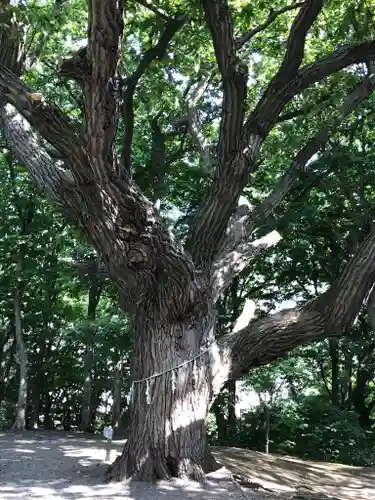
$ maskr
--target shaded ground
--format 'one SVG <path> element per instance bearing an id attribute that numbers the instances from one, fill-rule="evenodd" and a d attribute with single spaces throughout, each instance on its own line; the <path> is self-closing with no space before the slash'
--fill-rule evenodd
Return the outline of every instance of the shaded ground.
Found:
<path id="1" fill-rule="evenodd" d="M 216 448 L 214 454 L 218 460 L 233 472 L 249 477 L 252 481 L 257 482 L 270 489 L 281 492 L 292 492 L 299 486 L 307 486 L 318 492 L 337 497 L 341 500 L 375 500 L 375 469 L 360 468 L 322 462 L 304 461 L 292 457 L 271 455 L 266 455 L 262 453 L 236 448 Z"/>
<path id="2" fill-rule="evenodd" d="M 247 450 L 232 448 L 216 448 L 214 452 L 217 458 L 228 469 L 223 469 L 209 478 L 208 484 L 204 487 L 194 483 L 181 481 L 161 482 L 156 486 L 137 483 L 126 486 L 122 484 L 105 484 L 102 479 L 107 465 L 104 461 L 105 457 L 105 441 L 96 436 L 56 431 L 48 432 L 38 431 L 19 434 L 8 432 L 0 434 L 0 500 L 94 500 L 186 500 L 190 499 L 211 500 L 275 499 L 280 497 L 272 496 L 248 490 L 244 493 L 229 480 L 229 471 L 241 474 L 262 485 L 290 498 L 298 486 L 310 486 L 317 492 L 323 492 L 343 500 L 375 500 L 375 470 L 351 467 L 333 464 L 303 461 L 288 457 L 269 456 Z M 111 460 L 121 451 L 124 441 L 116 441 L 113 445 Z"/>
<path id="3" fill-rule="evenodd" d="M 107 465 L 105 461 L 105 441 L 97 437 L 60 431 L 50 432 L 37 431 L 20 434 L 8 432 L 0 434 L 0 500 L 147 500 L 186 500 L 190 499 L 211 500 L 244 499 L 239 489 L 229 481 L 225 474 L 219 474 L 212 478 L 204 488 L 192 482 L 182 481 L 160 482 L 157 486 L 140 483 L 134 483 L 128 486 L 121 484 L 104 484 L 103 478 Z M 111 461 L 116 457 L 116 450 L 122 450 L 123 442 L 116 442 L 112 452 Z"/>

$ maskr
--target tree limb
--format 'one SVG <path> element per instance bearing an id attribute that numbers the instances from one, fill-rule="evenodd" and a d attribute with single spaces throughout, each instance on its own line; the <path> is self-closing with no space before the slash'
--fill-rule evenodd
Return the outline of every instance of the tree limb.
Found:
<path id="1" fill-rule="evenodd" d="M 249 263 L 257 258 L 261 252 L 277 244 L 281 238 L 280 234 L 276 231 L 273 231 L 264 236 L 252 242 L 245 241 L 230 252 L 227 252 L 214 261 L 212 268 L 212 281 L 214 302 L 216 301 L 224 290 L 229 286 L 235 276 L 241 273 L 249 264 Z"/>
<path id="2" fill-rule="evenodd" d="M 326 144 L 330 137 L 335 133 L 342 122 L 357 107 L 368 98 L 375 89 L 375 75 L 371 75 L 369 78 L 357 85 L 353 91 L 347 96 L 338 112 L 322 126 L 318 132 L 308 140 L 304 147 L 297 153 L 291 166 L 284 174 L 276 187 L 270 195 L 252 211 L 245 224 L 247 234 L 251 233 L 255 226 L 261 222 L 266 220 L 280 204 L 293 190 L 299 182 L 300 175 L 304 172 L 308 163 L 314 155 L 320 151 Z"/>
<path id="3" fill-rule="evenodd" d="M 30 124 L 34 126 L 44 139 L 57 149 L 70 163 L 76 165 L 77 172 L 82 178 L 86 178 L 87 173 L 82 168 L 83 165 L 87 165 L 87 161 L 82 142 L 78 134 L 78 131 L 69 119 L 55 106 L 51 106 L 47 104 L 39 93 L 34 92 L 4 66 L 0 66 L 0 90 L 1 94 L 6 101 L 14 106 L 18 111 Z"/>
<path id="4" fill-rule="evenodd" d="M 230 160 L 234 153 L 238 148 L 240 137 L 240 132 L 243 122 L 246 97 L 247 69 L 240 59 L 237 54 L 235 41 L 233 33 L 233 23 L 232 18 L 227 1 L 215 0 L 203 0 L 203 5 L 206 17 L 206 21 L 211 33 L 217 64 L 222 77 L 223 89 L 222 119 L 221 121 L 218 148 L 218 176 L 223 169 L 228 168 L 227 164 Z"/>
<path id="5" fill-rule="evenodd" d="M 123 34 L 123 18 L 124 0 L 107 0 L 103 2 L 99 0 L 92 0 L 88 1 L 89 11 L 88 43 L 86 52 L 87 58 L 88 76 L 84 81 L 84 92 L 86 127 L 85 138 L 90 156 L 96 160 L 93 166 L 95 179 L 105 179 L 112 176 L 116 167 L 115 137 L 117 132 L 119 91 L 118 84 L 118 66 L 121 55 Z"/>
<path id="6" fill-rule="evenodd" d="M 375 40 L 359 44 L 355 46 L 346 46 L 339 48 L 330 54 L 300 68 L 290 80 L 282 79 L 279 83 L 273 79 L 268 88 L 254 110 L 250 115 L 245 124 L 243 137 L 246 144 L 250 140 L 253 134 L 259 134 L 264 139 L 276 122 L 281 112 L 287 103 L 295 96 L 313 84 L 320 81 L 326 77 L 345 68 L 353 64 L 369 61 L 375 59 Z"/>
<path id="7" fill-rule="evenodd" d="M 178 30 L 186 23 L 187 19 L 184 15 L 178 15 L 174 18 L 168 18 L 165 29 L 156 45 L 145 52 L 142 57 L 134 73 L 125 80 L 125 88 L 123 92 L 123 100 L 121 112 L 125 128 L 125 133 L 123 139 L 122 162 L 126 174 L 130 175 L 132 142 L 133 138 L 134 118 L 134 94 L 139 81 L 149 67 L 155 59 L 160 59 L 164 56 L 169 43 Z"/>
<path id="8" fill-rule="evenodd" d="M 136 2 L 149 10 L 166 21 L 170 21 L 171 17 L 166 14 L 158 8 L 153 5 L 146 0 L 136 0 Z"/>
<path id="9" fill-rule="evenodd" d="M 220 294 L 230 283 L 234 277 L 246 267 L 256 255 L 252 246 L 248 241 L 255 229 L 267 220 L 274 211 L 293 191 L 300 181 L 300 177 L 304 173 L 310 159 L 324 147 L 330 137 L 334 134 L 344 118 L 350 114 L 358 105 L 368 98 L 375 88 L 375 75 L 372 75 L 358 85 L 346 98 L 341 108 L 335 116 L 327 121 L 315 135 L 309 139 L 305 145 L 297 154 L 291 166 L 283 175 L 275 188 L 256 208 L 244 210 L 244 206 L 240 207 L 232 218 L 227 230 L 227 236 L 220 251 L 215 259 L 213 269 L 213 277 L 216 293 Z M 268 246 L 276 244 L 279 239 L 275 238 Z"/>
<path id="10" fill-rule="evenodd" d="M 222 78 L 223 90 L 222 115 L 217 152 L 217 162 L 216 175 L 212 191 L 199 211 L 192 226 L 187 244 L 187 248 L 191 253 L 195 262 L 199 265 L 209 265 L 212 254 L 221 238 L 233 206 L 236 201 L 235 194 L 229 193 L 234 181 L 237 181 L 241 174 L 233 163 L 239 148 L 246 101 L 247 68 L 240 60 L 237 54 L 235 41 L 233 33 L 233 23 L 227 0 L 202 0 L 207 24 L 210 30 L 218 66 Z M 218 202 L 220 196 L 220 208 Z"/>
<path id="11" fill-rule="evenodd" d="M 216 374 L 217 380 L 216 385 L 224 384 L 228 379 L 237 378 L 246 373 L 250 368 L 267 364 L 283 356 L 299 345 L 342 334 L 346 328 L 351 326 L 362 304 L 375 280 L 375 230 L 373 230 L 363 243 L 358 251 L 344 268 L 337 280 L 328 291 L 303 306 L 285 310 L 268 317 L 252 322 L 240 331 L 223 336 L 218 341 L 218 345 L 224 366 L 221 372 Z"/>
<path id="12" fill-rule="evenodd" d="M 204 137 L 201 132 L 201 128 L 199 122 L 196 111 L 196 106 L 204 94 L 211 78 L 213 74 L 209 74 L 194 86 L 192 85 L 187 93 L 186 100 L 188 127 L 190 134 L 197 146 L 201 160 L 206 169 L 210 170 L 212 159 L 209 149 Z"/>
<path id="13" fill-rule="evenodd" d="M 236 45 L 237 49 L 241 48 L 251 39 L 257 34 L 263 31 L 267 28 L 281 15 L 287 12 L 298 8 L 302 6 L 304 2 L 299 2 L 282 8 L 276 11 L 271 9 L 267 18 L 265 22 L 250 30 L 236 40 Z"/>
<path id="14" fill-rule="evenodd" d="M 208 293 L 207 279 L 196 274 L 191 260 L 161 221 L 152 204 L 131 181 L 125 182 L 116 176 L 107 175 L 115 163 L 112 153 L 108 152 L 111 131 L 103 130 L 101 136 L 100 127 L 106 127 L 107 123 L 100 117 L 96 131 L 100 135 L 98 145 L 92 143 L 93 139 L 85 137 L 82 142 L 69 121 L 60 111 L 40 101 L 40 94 L 33 93 L 4 66 L 0 66 L 1 118 L 5 121 L 4 128 L 15 155 L 20 158 L 40 185 L 54 199 L 61 202 L 68 215 L 73 215 L 102 259 L 110 277 L 117 286 L 123 306 L 132 310 L 143 301 L 155 304 L 155 309 L 160 311 L 160 322 L 170 318 L 187 318 L 196 304 L 204 302 L 200 295 Z M 112 51 L 111 40 L 118 42 L 119 28 L 105 26 L 109 20 L 121 24 L 122 14 L 121 4 L 113 0 L 104 3 L 92 0 L 90 7 L 90 37 L 87 60 L 98 55 L 97 63 L 88 66 L 90 71 L 83 80 L 84 90 L 89 105 L 94 103 L 94 95 L 90 93 L 90 82 L 97 95 L 98 109 L 94 109 L 94 115 L 101 108 L 106 117 L 116 99 L 111 93 L 110 79 L 118 60 L 117 49 L 108 55 L 109 61 L 104 61 L 103 67 L 97 67 L 105 56 L 106 50 Z M 29 120 L 41 135 L 59 150 L 67 153 L 66 163 L 70 169 L 65 173 L 53 167 L 50 158 L 43 149 L 36 151 L 38 146 L 37 137 L 31 134 Z M 17 47 L 7 47 L 7 37 L 1 37 L 0 61 L 10 67 L 15 67 L 14 58 L 18 54 Z M 22 121 L 12 107 L 9 108 L 10 115 L 3 113 L 4 101 L 9 101 L 23 116 Z M 110 115 L 108 124 L 110 129 L 115 119 Z M 94 30 L 104 24 L 101 35 Z M 111 19 L 99 19 L 102 12 Z M 26 155 L 34 155 L 29 162 Z M 88 123 L 95 125 L 91 116 Z M 24 140 L 29 132 L 29 142 Z M 90 112 L 90 106 L 85 107 Z"/>
<path id="15" fill-rule="evenodd" d="M 236 51 L 236 46 L 233 36 L 232 21 L 227 1 L 223 2 L 215 1 L 203 1 L 207 22 L 211 32 L 217 61 L 223 79 L 223 116 L 221 124 L 218 151 L 218 164 L 215 181 L 209 194 L 197 214 L 186 247 L 192 254 L 194 260 L 197 265 L 209 265 L 222 242 L 228 221 L 234 210 L 237 199 L 247 182 L 249 173 L 253 167 L 257 158 L 263 137 L 257 130 L 245 134 L 246 141 L 242 141 L 244 110 L 246 99 L 246 90 L 247 74 L 239 60 Z M 272 96 L 278 89 L 288 85 L 289 81 L 294 78 L 302 61 L 306 34 L 322 8 L 322 0 L 307 0 L 302 6 L 290 30 L 285 57 L 267 92 Z"/>

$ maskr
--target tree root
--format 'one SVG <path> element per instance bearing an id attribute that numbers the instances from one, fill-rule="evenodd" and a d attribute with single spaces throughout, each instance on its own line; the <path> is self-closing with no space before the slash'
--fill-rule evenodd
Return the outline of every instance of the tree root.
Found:
<path id="1" fill-rule="evenodd" d="M 195 481 L 204 482 L 206 473 L 217 470 L 219 466 L 208 447 L 202 464 L 190 458 L 178 459 L 171 456 L 164 458 L 157 454 L 155 457 L 148 456 L 145 460 L 136 460 L 125 448 L 124 452 L 116 458 L 106 471 L 105 478 L 105 482 L 140 481 L 147 481 L 168 480 L 172 478 L 188 478 Z"/>

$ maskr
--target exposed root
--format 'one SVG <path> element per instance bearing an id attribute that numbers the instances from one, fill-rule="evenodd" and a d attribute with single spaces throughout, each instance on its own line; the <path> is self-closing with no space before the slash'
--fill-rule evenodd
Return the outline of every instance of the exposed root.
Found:
<path id="1" fill-rule="evenodd" d="M 213 455 L 207 450 L 203 465 L 200 463 L 189 458 L 179 459 L 170 456 L 166 458 L 161 458 L 160 455 L 156 458 L 149 456 L 145 459 L 137 462 L 129 453 L 124 450 L 123 454 L 117 457 L 115 461 L 110 465 L 105 475 L 106 482 L 133 481 L 147 481 L 168 480 L 172 478 L 186 478 L 200 482 L 205 482 L 205 473 L 211 472 L 218 469 L 219 467 Z"/>

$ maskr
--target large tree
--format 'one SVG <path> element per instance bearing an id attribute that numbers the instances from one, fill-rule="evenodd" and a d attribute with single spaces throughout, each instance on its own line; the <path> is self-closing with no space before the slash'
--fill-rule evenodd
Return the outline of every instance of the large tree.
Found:
<path id="1" fill-rule="evenodd" d="M 253 367 L 268 363 L 301 344 L 339 334 L 353 321 L 375 280 L 375 231 L 370 232 L 331 288 L 321 296 L 300 307 L 249 323 L 231 334 L 215 339 L 215 304 L 222 293 L 262 250 L 278 242 L 278 235 L 274 232 L 259 239 L 259 233 L 274 211 L 293 191 L 311 159 L 322 150 L 343 119 L 371 94 L 375 85 L 371 62 L 375 57 L 375 41 L 365 39 L 306 60 L 305 47 L 308 36 L 318 21 L 317 38 L 323 29 L 320 18 L 323 0 L 310 0 L 271 11 L 265 21 L 241 34 L 246 17 L 235 28 L 233 19 L 239 19 L 241 2 L 231 5 L 225 0 L 203 0 L 195 6 L 195 16 L 180 12 L 169 12 L 146 1 L 138 2 L 161 19 L 165 26 L 158 42 L 143 53 L 133 73 L 124 79 L 121 73 L 121 60 L 130 48 L 124 42 L 124 24 L 128 17 L 122 0 L 89 0 L 87 44 L 61 63 L 59 76 L 75 81 L 81 89 L 83 100 L 83 120 L 79 125 L 19 78 L 31 60 L 24 42 L 23 24 L 12 16 L 8 0 L 1 0 L 0 91 L 0 114 L 2 130 L 14 154 L 26 167 L 39 188 L 78 223 L 99 254 L 98 270 L 106 272 L 119 291 L 121 306 L 132 319 L 133 349 L 132 373 L 134 381 L 129 438 L 122 454 L 108 471 L 108 479 L 131 477 L 146 479 L 185 475 L 200 478 L 213 464 L 206 442 L 205 421 L 209 407 L 226 382 L 239 377 Z M 217 66 L 204 72 L 188 103 L 187 125 L 205 164 L 210 164 L 212 179 L 200 207 L 191 214 L 188 234 L 183 244 L 169 230 L 159 213 L 159 203 L 144 194 L 132 175 L 132 145 L 134 133 L 134 98 L 137 86 L 154 60 L 162 57 L 175 34 L 189 24 L 190 31 L 207 30 L 211 37 Z M 263 144 L 277 123 L 285 118 L 284 109 L 302 93 L 349 66 L 353 68 L 350 88 L 341 106 L 322 123 L 299 151 L 271 194 L 253 208 L 238 201 L 252 174 L 262 166 L 259 156 Z M 246 44 L 284 14 L 297 11 L 286 40 L 281 64 L 262 92 L 255 105 L 248 109 L 247 98 L 249 91 Z M 194 109 L 211 75 L 219 75 L 222 100 L 217 146 L 214 151 L 205 144 Z M 116 143 L 120 130 L 124 130 L 120 155 Z M 45 39 L 41 34 L 37 41 L 41 46 Z"/>

